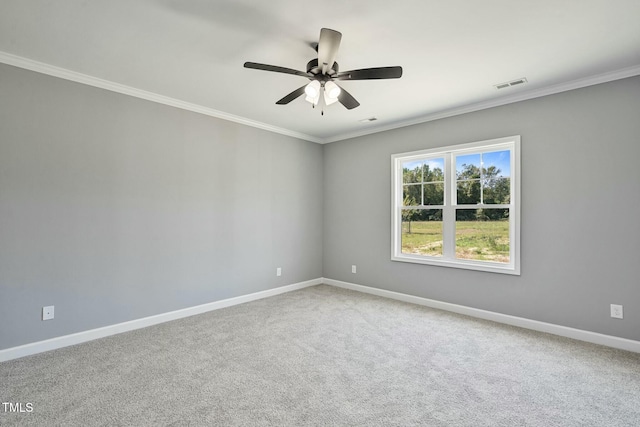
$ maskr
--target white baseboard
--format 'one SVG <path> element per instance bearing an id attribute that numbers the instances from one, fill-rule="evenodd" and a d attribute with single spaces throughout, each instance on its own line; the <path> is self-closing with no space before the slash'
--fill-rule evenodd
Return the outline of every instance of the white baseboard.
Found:
<path id="1" fill-rule="evenodd" d="M 187 308 L 116 324 L 32 343 L 6 349 L 0 351 L 0 362 L 6 361 L 47 351 L 61 348 L 117 334 L 195 315 L 269 297 L 320 284 L 323 282 L 321 278 L 310 280 L 263 291 L 222 300 Z"/>
<path id="2" fill-rule="evenodd" d="M 322 283 L 333 286 L 420 305 L 501 323 L 556 335 L 619 349 L 640 353 L 640 341 L 633 340 L 592 332 L 538 321 L 454 304 L 386 290 L 331 279 L 323 278 Z"/>
<path id="3" fill-rule="evenodd" d="M 640 341 L 632 340 L 533 320 L 415 296 L 326 278 L 319 278 L 276 288 L 156 315 L 117 324 L 5 349 L 0 351 L 0 362 L 6 361 L 47 351 L 65 347 L 113 335 L 195 315 L 289 292 L 320 284 L 324 284 L 434 308 L 538 331 L 619 349 L 640 353 Z"/>

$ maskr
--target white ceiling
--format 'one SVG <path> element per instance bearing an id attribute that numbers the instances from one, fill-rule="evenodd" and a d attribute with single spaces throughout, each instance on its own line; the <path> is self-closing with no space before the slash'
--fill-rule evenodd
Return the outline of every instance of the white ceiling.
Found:
<path id="1" fill-rule="evenodd" d="M 292 0 L 100 0 L 1 0 L 0 5 L 0 61 L 104 87 L 153 99 L 318 142 L 327 142 L 581 86 L 640 74 L 640 0 L 396 0 L 326 0 L 319 2 Z M 344 34 L 337 58 L 341 70 L 400 65 L 405 70 L 402 79 L 341 82 L 362 105 L 350 111 L 337 103 L 325 109 L 324 117 L 301 98 L 283 107 L 274 102 L 306 82 L 305 78 L 242 68 L 246 60 L 302 70 L 316 54 L 309 44 L 317 41 L 321 27 L 332 28 Z M 492 85 L 526 76 L 528 84 L 497 91 Z M 375 116 L 379 120 L 364 124 L 359 120 Z"/>

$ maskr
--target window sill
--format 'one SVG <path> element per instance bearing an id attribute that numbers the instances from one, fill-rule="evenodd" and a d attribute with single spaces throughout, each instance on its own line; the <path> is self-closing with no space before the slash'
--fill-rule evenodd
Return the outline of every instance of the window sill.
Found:
<path id="1" fill-rule="evenodd" d="M 430 265 L 479 271 L 497 273 L 501 274 L 520 275 L 520 271 L 518 267 L 510 264 L 495 263 L 485 261 L 479 262 L 468 260 L 457 260 L 445 259 L 437 257 L 414 256 L 406 254 L 400 255 L 393 255 L 390 260 L 394 261 Z"/>

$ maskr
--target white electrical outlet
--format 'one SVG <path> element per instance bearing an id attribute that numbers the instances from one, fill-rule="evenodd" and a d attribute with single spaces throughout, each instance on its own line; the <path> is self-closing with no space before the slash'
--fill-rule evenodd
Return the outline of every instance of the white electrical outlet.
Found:
<path id="1" fill-rule="evenodd" d="M 49 320 L 54 319 L 54 306 L 44 306 L 42 310 L 42 320 Z"/>
<path id="2" fill-rule="evenodd" d="M 277 276 L 281 276 L 282 274 L 282 268 L 280 267 L 279 266 L 276 270 L 276 274 Z"/>
<path id="3" fill-rule="evenodd" d="M 357 270 L 356 265 L 352 265 L 351 270 L 352 273 L 355 274 L 356 274 Z"/>
<path id="4" fill-rule="evenodd" d="M 623 319 L 623 306 L 621 305 L 611 304 L 610 307 L 611 313 L 611 317 L 614 318 Z"/>

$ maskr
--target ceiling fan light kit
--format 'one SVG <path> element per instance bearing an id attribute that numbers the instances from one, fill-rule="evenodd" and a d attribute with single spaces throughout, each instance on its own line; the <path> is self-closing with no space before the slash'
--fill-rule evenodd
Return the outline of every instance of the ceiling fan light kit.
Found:
<path id="1" fill-rule="evenodd" d="M 316 80 L 314 80 L 305 87 L 305 92 L 307 96 L 307 98 L 314 99 L 315 99 L 319 98 L 320 90 L 320 82 Z"/>
<path id="2" fill-rule="evenodd" d="M 332 81 L 329 81 L 325 83 L 325 92 L 329 98 L 337 100 L 338 97 L 341 91 L 340 87 Z"/>
<path id="3" fill-rule="evenodd" d="M 363 80 L 400 78 L 402 74 L 402 67 L 398 66 L 370 68 L 340 72 L 338 64 L 335 60 L 340 45 L 342 34 L 334 29 L 321 28 L 320 37 L 317 47 L 318 56 L 307 63 L 307 71 L 305 72 L 283 67 L 251 62 L 245 62 L 244 67 L 247 68 L 296 75 L 310 79 L 310 83 L 295 90 L 276 102 L 279 105 L 285 105 L 304 94 L 306 101 L 311 103 L 315 107 L 322 99 L 327 107 L 338 101 L 346 108 L 350 110 L 359 106 L 359 102 L 343 88 L 337 85 L 333 80 Z"/>

